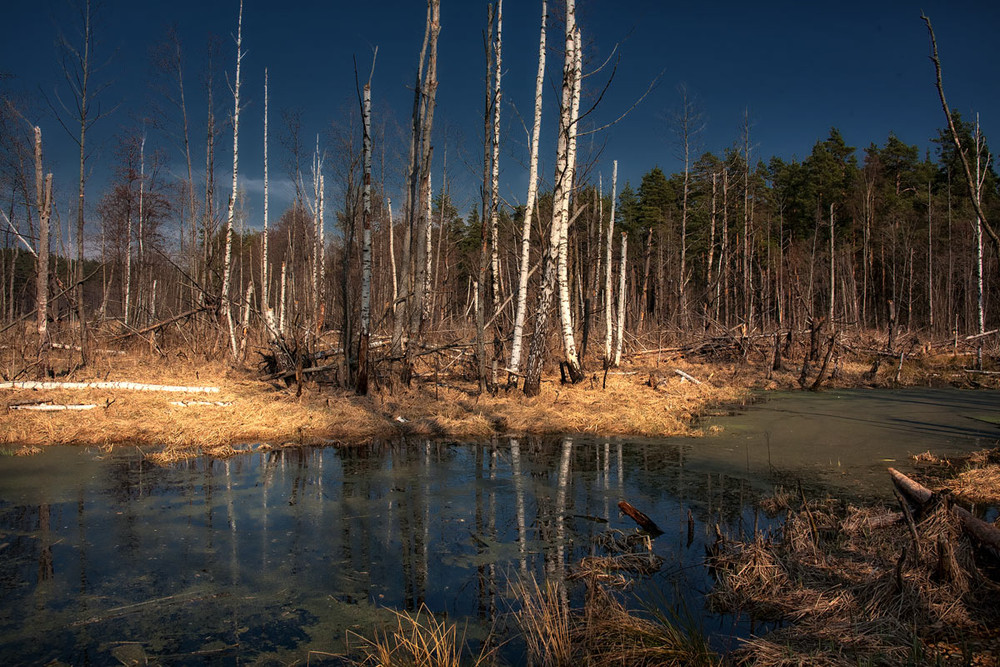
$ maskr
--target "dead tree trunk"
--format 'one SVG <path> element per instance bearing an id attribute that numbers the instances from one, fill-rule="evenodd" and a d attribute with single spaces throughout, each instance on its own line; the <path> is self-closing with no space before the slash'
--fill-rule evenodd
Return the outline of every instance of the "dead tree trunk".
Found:
<path id="1" fill-rule="evenodd" d="M 371 83 L 372 73 L 363 89 L 362 109 L 363 131 L 363 171 L 362 242 L 362 275 L 360 321 L 360 336 L 356 390 L 357 395 L 366 395 L 368 391 L 368 359 L 370 339 L 370 312 L 372 259 L 371 206 L 371 186 L 372 148 L 370 131 L 371 109 Z M 372 74 L 374 69 L 374 57 L 373 55 Z M 345 350 L 348 345 L 345 340 Z"/>
<path id="2" fill-rule="evenodd" d="M 530 258 L 530 234 L 537 194 L 538 152 L 542 111 L 542 102 L 545 66 L 546 22 L 546 1 L 542 0 L 542 12 L 539 47 L 538 66 L 535 91 L 534 118 L 530 151 L 528 190 L 521 236 L 521 260 L 519 270 L 518 291 L 512 344 L 509 365 L 510 374 L 509 383 L 516 383 L 517 373 L 520 369 L 520 360 L 522 353 L 523 330 L 527 304 L 527 294 Z"/>
<path id="3" fill-rule="evenodd" d="M 42 374 L 48 374 L 48 355 L 49 343 L 47 323 L 48 311 L 49 226 L 52 208 L 52 173 L 43 177 L 42 146 L 42 136 L 40 127 L 36 126 L 34 130 L 34 144 L 36 188 L 36 204 L 39 221 L 39 236 L 37 257 L 36 278 L 37 331 L 39 336 L 39 356 Z"/>
<path id="4" fill-rule="evenodd" d="M 234 360 L 238 353 L 230 296 L 230 288 L 232 269 L 232 251 L 233 229 L 236 202 L 238 191 L 238 138 L 240 105 L 239 100 L 241 63 L 243 55 L 241 43 L 242 19 L 243 4 L 241 0 L 239 8 L 238 29 L 236 41 L 237 45 L 236 73 L 233 90 L 234 98 L 233 131 L 233 163 L 232 190 L 228 204 L 222 289 L 221 294 L 221 305 L 224 310 L 229 332 L 231 349 Z"/>

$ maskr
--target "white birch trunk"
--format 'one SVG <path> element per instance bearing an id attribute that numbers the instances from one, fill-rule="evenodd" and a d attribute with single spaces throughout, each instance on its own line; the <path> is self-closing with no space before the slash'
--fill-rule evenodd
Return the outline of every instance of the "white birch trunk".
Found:
<path id="1" fill-rule="evenodd" d="M 357 395 L 366 395 L 368 391 L 368 355 L 370 340 L 370 310 L 372 259 L 371 208 L 371 190 L 372 148 L 370 132 L 371 100 L 371 82 L 370 77 L 363 89 L 362 111 L 363 127 L 363 151 L 362 266 L 362 275 L 360 317 L 360 337 L 356 391 Z M 344 344 L 346 357 L 346 346 L 350 343 L 346 340 Z"/>
<path id="2" fill-rule="evenodd" d="M 428 321 L 432 314 L 432 280 L 433 276 L 432 269 L 433 250 L 432 217 L 432 176 L 429 172 L 428 177 L 428 196 L 425 202 L 425 209 L 424 214 L 427 221 L 427 228 L 424 252 L 425 256 L 424 277 L 424 287 L 425 301 L 424 305 L 425 317 Z M 444 201 L 442 196 L 442 205 Z"/>
<path id="3" fill-rule="evenodd" d="M 519 274 L 518 292 L 509 369 L 512 374 L 516 374 L 520 368 L 524 325 L 527 303 L 527 293 L 530 258 L 530 232 L 537 197 L 538 173 L 538 149 L 542 112 L 543 91 L 545 67 L 546 21 L 547 5 L 543 0 L 539 47 L 538 65 L 535 90 L 534 117 L 530 150 L 528 189 L 521 239 L 521 258 Z"/>
<path id="4" fill-rule="evenodd" d="M 161 385 L 121 381 L 70 382 L 28 381 L 12 381 L 10 382 L 0 382 L 0 390 L 22 389 L 35 390 L 76 390 L 99 389 L 115 389 L 139 391 L 153 391 L 178 393 L 182 392 L 195 393 L 219 393 L 220 388 L 212 386 L 191 386 Z"/>
<path id="5" fill-rule="evenodd" d="M 574 28 L 572 38 L 572 68 L 570 74 L 572 82 L 571 101 L 565 123 L 566 145 L 565 170 L 561 185 L 560 222 L 558 265 L 558 279 L 560 315 L 564 353 L 574 383 L 583 378 L 575 345 L 570 288 L 568 274 L 568 237 L 570 221 L 570 202 L 575 172 L 577 122 L 579 111 L 581 80 L 581 34 L 573 19 Z"/>
<path id="6" fill-rule="evenodd" d="M 496 33 L 494 43 L 494 54 L 495 58 L 493 106 L 492 165 L 490 216 L 492 293 L 495 314 L 501 309 L 500 287 L 499 234 L 498 229 L 499 194 L 499 154 L 501 87 L 502 5 L 502 0 L 497 0 L 496 21 Z"/>
<path id="7" fill-rule="evenodd" d="M 268 244 L 269 240 L 269 190 L 268 167 L 268 71 L 265 67 L 264 98 L 264 123 L 263 166 L 264 171 L 263 178 L 263 225 L 262 248 L 261 285 L 261 299 L 265 313 L 270 306 L 269 297 L 269 289 L 270 285 Z"/>
<path id="8" fill-rule="evenodd" d="M 322 328 L 324 317 L 324 287 L 326 283 L 325 264 L 325 177 L 322 171 L 322 161 L 320 164 L 318 209 L 317 218 L 318 222 L 317 257 L 318 261 L 317 308 L 316 332 L 317 336 Z"/>
<path id="9" fill-rule="evenodd" d="M 137 293 L 137 318 L 141 318 L 141 314 L 143 306 L 142 296 L 144 296 L 143 283 L 144 247 L 144 198 L 145 190 L 144 185 L 145 181 L 144 174 L 144 150 L 146 138 L 145 129 L 140 142 L 140 167 L 139 200 L 138 230 L 137 243 Z"/>
<path id="10" fill-rule="evenodd" d="M 616 338 L 613 367 L 617 367 L 620 365 L 622 352 L 626 305 L 625 301 L 626 287 L 627 259 L 627 233 L 622 231 L 621 238 L 621 256 L 619 268 L 618 309 L 617 315 Z"/>
<path id="11" fill-rule="evenodd" d="M 37 258 L 36 286 L 37 328 L 40 341 L 40 350 L 44 351 L 48 345 L 47 317 L 48 309 L 49 225 L 51 210 L 51 188 L 52 174 L 43 177 L 42 144 L 42 136 L 40 127 L 36 126 L 34 130 L 35 150 L 36 203 L 39 222 L 39 236 Z"/>
<path id="12" fill-rule="evenodd" d="M 426 260 L 422 255 L 426 254 L 426 239 L 430 232 L 430 220 L 423 205 L 430 197 L 430 173 L 432 158 L 432 135 L 433 121 L 436 103 L 437 77 L 437 49 L 440 30 L 440 0 L 429 0 L 431 12 L 430 17 L 429 48 L 426 77 L 422 85 L 424 102 L 419 131 L 420 141 L 419 193 L 414 203 L 417 213 L 414 217 L 417 221 L 415 262 L 416 266 L 416 274 L 413 281 L 414 291 L 410 325 L 410 338 L 418 338 L 427 315 L 426 274 Z"/>
<path id="13" fill-rule="evenodd" d="M 398 287 L 397 268 L 394 245 L 394 229 L 391 199 L 387 197 L 388 227 L 388 237 L 392 286 L 392 294 L 391 311 L 395 313 L 399 296 Z"/>
<path id="14" fill-rule="evenodd" d="M 830 293 L 829 310 L 828 314 L 830 330 L 833 331 L 834 327 L 835 301 L 836 288 L 835 287 L 835 235 L 834 212 L 834 204 L 830 203 L 830 210 L 829 224 L 830 238 L 829 246 L 830 258 L 829 272 L 830 286 Z"/>
<path id="15" fill-rule="evenodd" d="M 976 284 L 976 312 L 978 328 L 977 333 L 981 335 L 985 332 L 984 290 L 984 281 L 983 264 L 984 260 L 983 245 L 983 220 L 977 213 L 974 234 L 976 249 L 975 274 Z M 975 173 L 974 194 L 977 210 L 980 206 L 982 190 L 990 159 L 988 153 L 985 160 L 986 164 L 982 164 L 982 154 L 985 147 L 985 142 L 980 132 L 979 115 L 977 115 L 974 131 L 975 157 Z M 977 345 L 977 370 L 983 367 L 982 338 Z"/>
<path id="16" fill-rule="evenodd" d="M 222 290 L 221 301 L 224 309 L 229 330 L 231 349 L 234 359 L 238 353 L 233 320 L 230 295 L 233 229 L 238 183 L 238 138 L 240 105 L 239 100 L 241 65 L 243 55 L 242 48 L 242 16 L 243 4 L 241 0 L 239 10 L 237 40 L 237 53 L 235 82 L 233 90 L 234 98 L 233 133 L 233 160 L 232 189 L 228 204 Z"/>
<path id="17" fill-rule="evenodd" d="M 605 252 L 605 323 L 606 327 L 605 336 L 605 347 L 604 358 L 606 367 L 612 364 L 612 341 L 614 326 L 613 314 L 612 259 L 612 247 L 617 194 L 617 177 L 618 161 L 613 161 L 611 209 L 607 232 Z"/>
<path id="18" fill-rule="evenodd" d="M 541 374 L 545 353 L 548 316 L 559 273 L 560 249 L 565 247 L 563 235 L 568 228 L 568 200 L 573 178 L 570 150 L 571 116 L 578 80 L 576 75 L 578 66 L 577 50 L 578 34 L 575 22 L 575 0 L 566 0 L 565 62 L 564 60 L 560 119 L 556 158 L 553 220 L 550 231 L 549 248 L 543 260 L 543 273 L 536 318 L 535 330 L 532 336 L 523 390 L 526 395 L 533 396 L 540 392 Z M 572 320 L 564 317 L 563 332 L 564 350 L 572 381 L 582 380 L 582 374 L 575 356 L 575 345 L 572 340 Z M 567 280 L 559 280 L 560 302 L 565 295 L 568 309 L 569 286 Z M 567 322 L 570 335 L 568 341 L 565 335 Z"/>
<path id="19" fill-rule="evenodd" d="M 279 329 L 283 335 L 286 333 L 286 298 L 287 276 L 287 261 L 283 261 L 282 264 L 280 284 L 279 324 Z"/>

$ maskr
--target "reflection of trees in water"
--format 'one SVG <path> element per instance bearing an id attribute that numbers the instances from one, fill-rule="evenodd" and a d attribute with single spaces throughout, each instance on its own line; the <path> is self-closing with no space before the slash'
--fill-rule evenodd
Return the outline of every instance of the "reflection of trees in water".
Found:
<path id="1" fill-rule="evenodd" d="M 632 525 L 618 516 L 617 500 L 628 499 L 650 513 L 667 531 L 654 546 L 678 571 L 700 554 L 702 540 L 686 544 L 686 513 L 692 508 L 699 528 L 738 521 L 751 495 L 746 481 L 691 467 L 690 446 L 584 438 L 522 438 L 467 445 L 431 441 L 383 442 L 343 449 L 285 449 L 222 461 L 198 459 L 155 472 L 137 460 L 109 460 L 97 478 L 81 481 L 75 504 L 10 508 L 0 511 L 0 528 L 9 533 L 0 568 L 0 591 L 7 593 L 19 587 L 35 595 L 40 581 L 62 599 L 78 590 L 74 568 L 79 567 L 79 614 L 101 614 L 100 595 L 117 604 L 213 582 L 231 591 L 250 584 L 264 600 L 273 595 L 291 607 L 331 595 L 343 602 L 385 604 L 413 610 L 429 600 L 435 611 L 493 620 L 503 607 L 504 579 L 516 572 L 561 578 L 583 556 L 600 552 L 591 539 L 611 526 L 631 531 Z M 216 624 L 228 643 L 249 617 L 236 596 L 211 604 Z M 101 641 L 102 628 L 81 628 L 76 641 Z"/>

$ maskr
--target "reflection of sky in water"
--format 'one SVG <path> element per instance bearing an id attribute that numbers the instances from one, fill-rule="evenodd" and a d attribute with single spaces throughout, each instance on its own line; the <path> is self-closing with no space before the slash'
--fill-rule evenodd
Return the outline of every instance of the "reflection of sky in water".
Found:
<path id="1" fill-rule="evenodd" d="M 583 556 L 600 553 L 591 538 L 610 527 L 633 531 L 630 519 L 619 517 L 617 502 L 624 497 L 654 517 L 666 533 L 653 544 L 666 563 L 656 585 L 688 592 L 695 611 L 709 582 L 700 564 L 708 525 L 753 526 L 747 484 L 723 474 L 688 472 L 684 456 L 690 446 L 561 439 L 532 439 L 474 446 L 420 442 L 345 449 L 295 449 L 212 462 L 200 460 L 164 468 L 148 465 L 135 450 L 103 457 L 82 449 L 52 449 L 33 459 L 8 459 L 0 476 L 0 582 L 4 601 L 0 611 L 0 659 L 42 662 L 54 659 L 103 662 L 139 654 L 160 660 L 195 659 L 203 655 L 303 657 L 308 649 L 341 652 L 345 630 L 365 631 L 389 609 L 416 609 L 421 603 L 456 620 L 469 619 L 468 637 L 477 642 L 488 625 L 511 609 L 506 580 L 523 572 L 560 577 Z M 687 509 L 697 518 L 695 543 L 687 544 Z M 720 632 L 732 632 L 730 620 Z"/>
<path id="2" fill-rule="evenodd" d="M 112 663 L 148 657 L 156 661 L 304 659 L 308 651 L 343 652 L 345 631 L 367 632 L 392 609 L 416 609 L 421 603 L 468 626 L 467 635 L 475 643 L 494 620 L 509 624 L 507 579 L 523 573 L 560 577 L 583 556 L 601 553 L 591 538 L 609 528 L 634 530 L 630 520 L 619 516 L 616 502 L 625 498 L 651 516 L 665 532 L 653 543 L 665 566 L 649 583 L 664 593 L 652 595 L 667 604 L 682 598 L 688 610 L 701 615 L 710 580 L 701 562 L 716 523 L 733 535 L 771 524 L 753 512 L 751 502 L 776 479 L 799 474 L 845 486 L 842 460 L 834 470 L 829 446 L 802 447 L 801 433 L 815 441 L 838 429 L 852 442 L 873 442 L 836 455 L 862 470 L 882 471 L 886 453 L 901 448 L 885 429 L 909 428 L 905 446 L 921 452 L 920 433 L 935 442 L 970 447 L 956 406 L 981 413 L 993 407 L 996 395 L 948 392 L 903 402 L 880 395 L 864 412 L 831 394 L 787 396 L 750 410 L 746 415 L 718 420 L 727 427 L 720 437 L 624 442 L 588 438 L 502 440 L 477 446 L 418 441 L 345 449 L 295 449 L 218 461 L 197 460 L 163 468 L 145 463 L 136 449 L 109 455 L 81 448 L 51 448 L 40 456 L 0 461 L 0 662 Z M 731 618 L 704 616 L 701 622 L 722 649 L 730 635 L 746 635 L 747 627 Z M 687 511 L 695 518 L 694 542 L 688 543 Z"/>

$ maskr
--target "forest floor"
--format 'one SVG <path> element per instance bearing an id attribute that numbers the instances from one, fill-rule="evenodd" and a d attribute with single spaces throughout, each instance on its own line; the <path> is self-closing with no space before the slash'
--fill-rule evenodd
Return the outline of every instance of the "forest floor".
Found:
<path id="1" fill-rule="evenodd" d="M 753 390 L 796 390 L 813 385 L 825 354 L 811 362 L 807 380 L 800 384 L 803 350 L 786 349 L 783 370 L 773 371 L 773 353 L 766 346 L 737 349 L 686 346 L 634 354 L 605 376 L 601 369 L 589 370 L 583 382 L 575 385 L 561 384 L 558 376 L 546 375 L 540 396 L 527 398 L 518 389 L 481 395 L 468 371 L 435 376 L 433 368 L 416 369 L 418 377 L 407 387 L 398 383 L 361 398 L 332 384 L 304 382 L 301 388 L 263 380 L 255 368 L 241 368 L 182 351 L 131 350 L 124 354 L 96 353 L 84 369 L 71 369 L 74 352 L 53 350 L 54 381 L 123 381 L 155 384 L 218 387 L 218 393 L 170 393 L 121 389 L 0 389 L 0 398 L 8 409 L 0 413 L 0 448 L 7 454 L 26 454 L 51 443 L 99 446 L 136 445 L 162 461 L 198 455 L 226 456 L 249 448 L 359 442 L 372 439 L 412 436 L 476 440 L 498 435 L 587 434 L 658 437 L 701 434 L 697 417 L 715 406 L 744 402 Z M 1000 376 L 968 373 L 971 356 L 913 347 L 901 365 L 897 357 L 885 357 L 874 375 L 870 373 L 878 341 L 858 339 L 839 345 L 820 387 L 929 386 L 998 387 Z M 88 410 L 40 411 L 22 409 L 26 404 L 95 405 Z"/>

